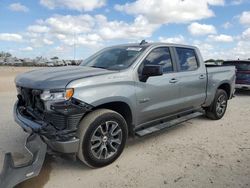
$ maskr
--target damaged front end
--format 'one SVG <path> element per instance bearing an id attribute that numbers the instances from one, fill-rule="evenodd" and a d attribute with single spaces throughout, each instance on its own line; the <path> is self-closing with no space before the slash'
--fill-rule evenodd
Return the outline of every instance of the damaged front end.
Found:
<path id="1" fill-rule="evenodd" d="M 30 133 L 30 135 L 27 139 L 25 146 L 32 158 L 29 162 L 21 165 L 15 166 L 12 156 L 9 152 L 5 156 L 3 168 L 0 178 L 0 188 L 9 188 L 13 187 L 21 182 L 38 175 L 42 167 L 48 147 L 52 152 L 69 153 L 75 153 L 78 151 L 79 141 L 76 134 L 77 128 L 84 114 L 92 110 L 92 106 L 87 104 L 72 97 L 70 100 L 60 101 L 44 101 L 40 98 L 42 91 L 28 88 L 20 88 L 20 91 L 18 95 L 18 100 L 14 107 L 14 120 L 22 127 L 24 131 Z"/>
<path id="2" fill-rule="evenodd" d="M 25 88 L 21 88 L 21 92 L 18 96 L 18 100 L 14 108 L 14 116 L 15 120 L 26 132 L 35 133 L 41 136 L 46 143 L 48 144 L 49 148 L 53 151 L 64 153 L 74 153 L 78 151 L 79 140 L 76 135 L 77 128 L 81 120 L 85 113 L 89 112 L 94 107 L 72 97 L 68 100 L 58 101 L 45 101 L 40 98 L 42 91 L 38 90 Z"/>

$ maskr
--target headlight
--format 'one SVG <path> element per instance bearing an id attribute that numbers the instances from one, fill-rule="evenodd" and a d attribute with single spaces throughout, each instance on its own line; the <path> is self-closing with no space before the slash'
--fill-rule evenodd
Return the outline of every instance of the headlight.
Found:
<path id="1" fill-rule="evenodd" d="M 73 96 L 74 92 L 74 91 L 71 87 L 71 89 L 58 90 L 44 91 L 40 96 L 41 99 L 45 101 L 58 100 L 68 100 Z"/>

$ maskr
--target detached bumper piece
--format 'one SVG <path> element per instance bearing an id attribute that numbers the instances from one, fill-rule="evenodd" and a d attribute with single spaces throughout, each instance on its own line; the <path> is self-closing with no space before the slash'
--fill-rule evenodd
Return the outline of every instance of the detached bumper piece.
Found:
<path id="1" fill-rule="evenodd" d="M 7 153 L 5 156 L 4 162 L 3 169 L 0 175 L 0 188 L 12 188 L 22 182 L 28 179 L 38 176 L 43 165 L 47 149 L 47 146 L 38 135 L 34 134 L 32 134 L 27 138 L 26 142 L 25 147 L 31 156 L 32 158 L 29 162 L 16 166 L 15 166 L 11 153 Z"/>

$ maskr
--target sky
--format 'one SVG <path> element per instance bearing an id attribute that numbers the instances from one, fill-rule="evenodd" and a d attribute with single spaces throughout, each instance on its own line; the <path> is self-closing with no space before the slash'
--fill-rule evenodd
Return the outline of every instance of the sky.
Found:
<path id="1" fill-rule="evenodd" d="M 122 0 L 118 1 L 112 0 L 21 0 L 14 1 L 8 0 L 0 0 L 0 51 L 9 52 L 15 56 L 22 58 L 27 57 L 33 58 L 39 56 L 43 56 L 49 58 L 55 56 L 64 59 L 84 59 L 95 52 L 107 46 L 125 43 L 139 42 L 143 39 L 149 42 L 162 42 L 194 45 L 198 47 L 203 55 L 204 59 L 245 59 L 250 58 L 250 0 L 150 0 Z"/>

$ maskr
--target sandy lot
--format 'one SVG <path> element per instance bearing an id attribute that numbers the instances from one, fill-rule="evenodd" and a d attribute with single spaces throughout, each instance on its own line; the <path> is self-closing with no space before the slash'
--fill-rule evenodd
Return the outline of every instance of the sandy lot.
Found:
<path id="1" fill-rule="evenodd" d="M 18 186 L 20 188 L 59 188 L 70 187 L 74 188 L 87 187 L 193 187 L 250 187 L 250 92 L 238 92 L 236 97 L 230 101 L 226 114 L 222 120 L 216 121 L 212 121 L 202 117 L 189 121 L 171 129 L 163 132 L 138 139 L 129 140 L 123 153 L 118 160 L 109 166 L 99 169 L 90 169 L 79 162 L 73 160 L 69 157 L 47 157 L 46 161 L 41 173 L 38 177 L 28 181 Z M 13 82 L 15 76 L 19 73 L 30 70 L 31 68 L 0 67 L 0 160 L 0 166 L 2 165 L 4 153 L 10 150 L 14 154 L 16 159 L 20 160 L 24 159 L 23 143 L 27 135 L 18 126 L 14 121 L 12 115 L 12 106 L 16 99 L 15 88 Z"/>

